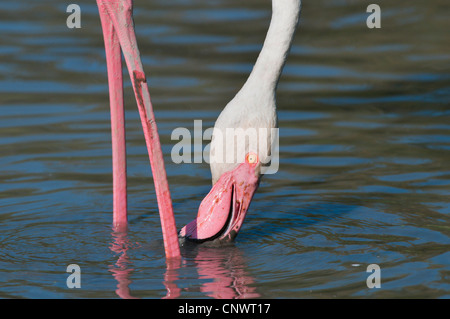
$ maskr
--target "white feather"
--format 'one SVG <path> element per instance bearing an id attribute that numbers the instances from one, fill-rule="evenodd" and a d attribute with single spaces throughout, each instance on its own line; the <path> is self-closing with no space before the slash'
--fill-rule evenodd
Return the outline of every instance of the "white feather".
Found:
<path id="1" fill-rule="evenodd" d="M 292 40 L 298 23 L 301 4 L 301 0 L 272 0 L 272 16 L 270 25 L 261 51 L 250 75 L 243 87 L 227 105 L 216 120 L 211 143 L 210 156 L 210 165 L 213 184 L 219 179 L 222 174 L 230 170 L 243 161 L 247 153 L 251 151 L 256 153 L 263 164 L 270 155 L 270 147 L 272 139 L 271 129 L 277 127 L 276 103 L 276 90 L 281 73 L 291 46 Z M 266 146 L 259 143 L 255 149 L 254 143 L 245 142 L 245 149 L 239 148 L 236 140 L 233 136 L 225 134 L 227 129 L 239 129 L 249 132 L 256 132 L 260 135 L 265 132 L 266 136 L 257 136 L 266 142 Z M 239 142 L 243 142 L 243 137 L 238 137 Z"/>

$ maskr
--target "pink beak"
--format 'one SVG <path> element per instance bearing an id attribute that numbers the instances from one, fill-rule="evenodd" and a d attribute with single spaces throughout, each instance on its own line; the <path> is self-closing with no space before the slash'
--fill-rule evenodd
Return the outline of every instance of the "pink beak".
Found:
<path id="1" fill-rule="evenodd" d="M 179 233 L 179 237 L 183 239 L 198 242 L 212 241 L 216 243 L 230 242 L 236 237 L 242 225 L 253 196 L 259 185 L 258 165 L 253 163 L 244 162 L 231 171 L 224 173 L 216 183 L 200 205 L 197 218 L 182 228 Z"/>

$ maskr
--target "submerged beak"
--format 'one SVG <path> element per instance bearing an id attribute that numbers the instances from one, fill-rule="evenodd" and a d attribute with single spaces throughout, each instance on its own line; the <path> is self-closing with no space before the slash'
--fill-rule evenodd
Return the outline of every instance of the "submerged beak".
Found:
<path id="1" fill-rule="evenodd" d="M 230 242 L 236 237 L 242 225 L 253 196 L 259 185 L 259 167 L 256 155 L 252 154 L 251 156 L 247 155 L 246 161 L 235 168 L 234 170 L 224 173 L 216 183 L 200 205 L 197 218 L 181 229 L 178 237 L 196 242 L 214 241 L 215 242 Z"/>

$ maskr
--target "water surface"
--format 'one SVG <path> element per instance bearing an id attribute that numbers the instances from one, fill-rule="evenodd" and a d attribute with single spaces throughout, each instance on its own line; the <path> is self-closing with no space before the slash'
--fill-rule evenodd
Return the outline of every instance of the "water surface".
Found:
<path id="1" fill-rule="evenodd" d="M 123 235 L 112 232 L 112 191 L 110 130 L 106 72 L 102 34 L 95 1 L 78 1 L 82 11 L 82 29 L 66 28 L 66 5 L 57 1 L 25 1 L 5 3 L 0 13 L 0 297 L 7 298 L 211 298 L 450 298 L 450 246 L 450 77 L 449 6 L 447 1 L 378 2 L 382 10 L 382 29 L 367 29 L 366 5 L 355 1 L 304 1 L 300 26 L 278 88 L 278 108 L 280 132 L 280 167 L 277 174 L 264 177 L 236 242 L 226 248 L 186 247 L 181 264 L 166 264 L 153 184 L 140 122 L 129 79 L 125 75 L 129 198 L 129 232 Z M 178 228 L 193 220 L 200 202 L 210 189 L 210 173 L 207 163 L 173 164 L 169 152 L 178 141 L 171 140 L 171 132 L 178 127 L 194 128 L 194 120 L 203 120 L 203 129 L 211 127 L 221 110 L 243 84 L 260 50 L 270 19 L 270 1 L 251 0 L 135 1 L 135 20 L 139 44 L 159 127 Z M 81 289 L 69 289 L 66 284 L 68 264 L 78 264 L 81 269 Z M 368 289 L 366 282 L 370 263 L 381 267 L 381 288 Z"/>

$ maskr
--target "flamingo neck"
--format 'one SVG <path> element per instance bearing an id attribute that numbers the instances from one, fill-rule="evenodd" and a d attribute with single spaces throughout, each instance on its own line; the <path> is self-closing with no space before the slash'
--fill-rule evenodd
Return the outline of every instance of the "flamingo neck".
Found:
<path id="1" fill-rule="evenodd" d="M 298 22 L 300 14 L 301 0 L 272 0 L 272 16 L 270 25 L 261 51 L 250 75 L 242 90 L 249 89 L 254 92 L 268 92 L 275 94 L 279 79 L 291 46 L 294 35 Z"/>

